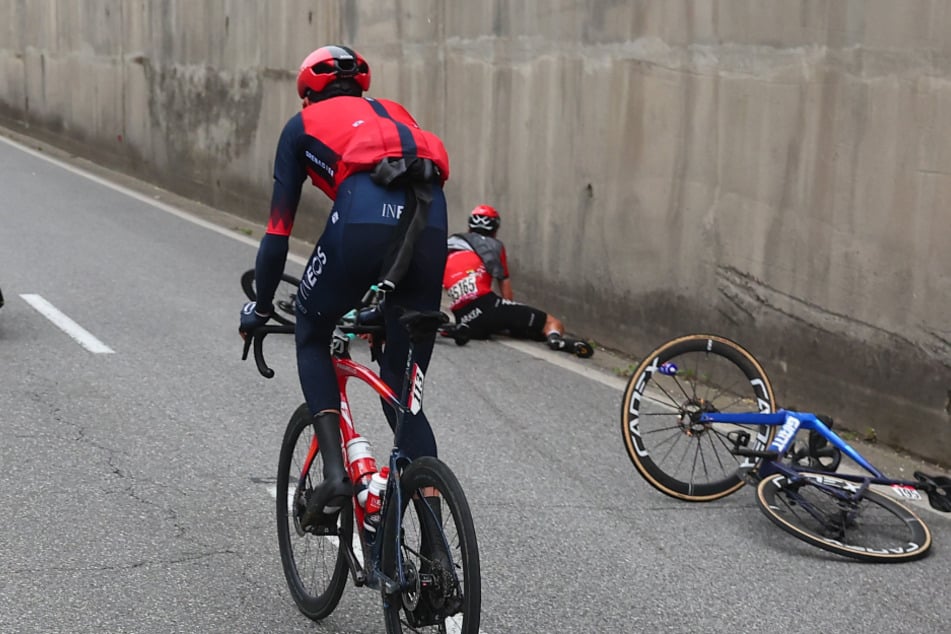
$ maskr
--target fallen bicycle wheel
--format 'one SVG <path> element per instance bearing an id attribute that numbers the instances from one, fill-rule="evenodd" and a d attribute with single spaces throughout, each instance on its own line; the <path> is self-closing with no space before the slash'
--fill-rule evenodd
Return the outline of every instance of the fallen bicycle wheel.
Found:
<path id="1" fill-rule="evenodd" d="M 926 556 L 932 543 L 930 530 L 918 516 L 906 507 L 874 491 L 866 490 L 857 499 L 852 495 L 860 486 L 855 483 L 820 473 L 801 473 L 792 479 L 783 474 L 775 474 L 761 480 L 757 488 L 757 501 L 761 509 L 773 523 L 794 537 L 833 553 L 864 561 L 877 562 L 898 562 L 914 560 Z"/>
<path id="2" fill-rule="evenodd" d="M 298 290 L 299 280 L 291 275 L 284 273 L 275 292 L 274 299 L 274 311 L 271 317 L 277 322 L 284 325 L 293 325 L 296 321 L 295 303 Z M 241 285 L 247 297 L 253 301 L 257 300 L 256 288 L 254 279 L 255 269 L 250 269 L 241 274 Z"/>

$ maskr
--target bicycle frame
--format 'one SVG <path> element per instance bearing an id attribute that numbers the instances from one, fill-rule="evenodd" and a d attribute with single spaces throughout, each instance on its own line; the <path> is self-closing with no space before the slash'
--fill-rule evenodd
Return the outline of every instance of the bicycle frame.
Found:
<path id="1" fill-rule="evenodd" d="M 764 451 L 758 453 L 765 459 L 761 462 L 756 475 L 760 478 L 779 472 L 795 479 L 800 472 L 816 472 L 816 469 L 800 468 L 783 463 L 779 460 L 790 449 L 799 430 L 816 431 L 831 444 L 867 472 L 869 475 L 854 475 L 835 472 L 835 478 L 870 485 L 879 485 L 921 488 L 919 482 L 892 479 L 885 475 L 812 413 L 781 409 L 773 413 L 725 413 L 717 412 L 700 414 L 699 423 L 727 423 L 747 425 L 774 426 L 779 428 L 774 438 Z"/>
<path id="2" fill-rule="evenodd" d="M 377 373 L 363 365 L 352 360 L 349 355 L 349 335 L 335 334 L 332 356 L 335 368 L 340 396 L 340 429 L 343 446 L 358 435 L 352 417 L 346 390 L 349 379 L 355 378 L 370 386 L 395 413 L 394 444 L 389 457 L 389 476 L 381 510 L 381 518 L 386 518 L 390 506 L 395 504 L 398 509 L 402 508 L 402 491 L 400 485 L 400 467 L 410 462 L 410 458 L 398 448 L 405 415 L 413 410 L 421 397 L 422 383 L 422 373 L 414 361 L 414 343 L 410 341 L 403 381 L 402 397 L 398 397 L 393 389 L 383 381 Z M 383 539 L 378 539 L 368 546 L 365 536 L 365 517 L 364 510 L 354 497 L 353 509 L 356 520 L 355 528 L 365 554 L 369 555 L 368 564 L 362 567 L 357 560 L 351 543 L 343 543 L 345 555 L 355 584 L 375 586 L 377 581 L 382 583 L 388 594 L 404 591 L 408 588 L 403 557 L 397 555 L 395 579 L 384 574 L 379 565 Z M 301 487 L 319 452 L 316 435 L 311 442 L 297 485 Z M 402 526 L 398 525 L 394 534 L 395 552 L 401 553 Z M 442 537 L 447 554 L 451 558 L 448 545 Z M 426 511 L 433 513 L 427 504 Z"/>
<path id="3" fill-rule="evenodd" d="M 335 353 L 333 359 L 337 376 L 341 403 L 341 435 L 344 446 L 358 435 L 353 422 L 346 389 L 349 378 L 356 378 L 370 386 L 396 414 L 394 440 L 400 430 L 407 408 L 403 404 L 406 398 L 400 399 L 390 387 L 372 370 L 350 359 L 345 347 L 342 352 Z M 382 549 L 382 539 L 375 540 L 368 548 L 365 537 L 364 524 L 365 518 L 364 509 L 355 502 L 353 508 L 356 519 L 355 527 L 364 551 L 370 556 L 365 571 L 370 573 L 370 579 L 360 579 L 356 576 L 360 568 L 353 553 L 351 544 L 345 544 L 345 550 L 356 583 L 380 581 L 385 585 L 387 592 L 392 593 L 406 589 L 407 585 L 402 558 L 397 558 L 396 579 L 390 579 L 378 568 Z M 390 505 L 395 504 L 402 508 L 402 493 L 399 484 L 399 465 L 410 460 L 398 447 L 395 441 L 389 459 L 389 476 L 381 510 L 381 517 L 385 518 Z M 307 461 L 302 472 L 307 473 L 310 468 L 310 456 L 317 453 L 317 440 L 314 436 Z M 395 533 L 397 553 L 401 536 L 401 526 Z M 412 343 L 408 356 L 408 366 L 413 367 Z"/>

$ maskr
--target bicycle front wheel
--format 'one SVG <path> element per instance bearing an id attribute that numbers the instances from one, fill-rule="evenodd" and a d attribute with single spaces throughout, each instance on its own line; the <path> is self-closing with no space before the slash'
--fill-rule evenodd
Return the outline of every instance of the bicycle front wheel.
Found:
<path id="1" fill-rule="evenodd" d="M 283 273 L 273 300 L 274 306 L 273 319 L 283 325 L 293 325 L 296 321 L 295 303 L 299 284 L 299 280 L 289 274 Z M 256 288 L 254 280 L 255 269 L 249 269 L 242 274 L 241 283 L 242 288 L 248 298 L 253 301 L 257 301 Z"/>
<path id="2" fill-rule="evenodd" d="M 409 587 L 405 591 L 392 594 L 383 593 L 383 606 L 387 634 L 396 634 L 404 632 L 460 632 L 464 634 L 478 634 L 481 611 L 481 580 L 478 548 L 472 516 L 461 486 L 455 476 L 445 464 L 433 457 L 423 457 L 412 462 L 401 474 L 402 508 L 390 504 L 381 533 L 382 545 L 381 568 L 388 577 L 396 578 L 397 558 L 401 558 Z"/>
<path id="3" fill-rule="evenodd" d="M 757 488 L 757 503 L 772 522 L 794 537 L 828 551 L 851 558 L 874 562 L 900 562 L 918 559 L 928 554 L 932 541 L 930 531 L 925 523 L 908 508 L 876 492 L 868 490 L 855 500 L 852 496 L 859 484 L 818 473 L 799 473 L 793 480 L 782 474 L 774 474 L 761 480 Z"/>
<path id="4" fill-rule="evenodd" d="M 308 497 L 322 479 L 322 462 L 318 451 L 307 468 L 308 456 L 316 444 L 312 418 L 306 404 L 302 404 L 294 413 L 287 426 L 280 453 L 276 492 L 278 541 L 283 570 L 291 594 L 300 611 L 313 620 L 320 620 L 328 616 L 338 605 L 347 581 L 348 568 L 343 545 L 352 541 L 353 527 L 353 511 L 349 505 L 340 510 L 337 530 L 319 535 L 304 529 L 300 522 Z"/>
<path id="5" fill-rule="evenodd" d="M 667 495 L 689 501 L 709 501 L 724 497 L 738 490 L 744 483 L 737 471 L 753 472 L 759 459 L 738 457 L 733 452 L 735 434 L 746 434 L 749 439 L 748 449 L 764 450 L 775 434 L 775 427 L 699 422 L 700 414 L 719 412 L 775 412 L 773 389 L 765 371 L 751 354 L 734 341 L 714 335 L 692 334 L 668 341 L 650 353 L 639 365 L 629 379 L 622 404 L 621 429 L 629 457 L 640 475 L 655 488 Z"/>

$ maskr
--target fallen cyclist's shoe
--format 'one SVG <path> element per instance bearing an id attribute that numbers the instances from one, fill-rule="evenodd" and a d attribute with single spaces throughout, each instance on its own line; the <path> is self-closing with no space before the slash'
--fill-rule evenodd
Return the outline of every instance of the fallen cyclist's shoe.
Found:
<path id="1" fill-rule="evenodd" d="M 465 324 L 453 323 L 455 324 L 448 324 L 440 328 L 438 332 L 441 336 L 454 338 L 453 339 L 457 345 L 464 345 L 472 338 L 471 335 L 470 328 Z"/>
<path id="2" fill-rule="evenodd" d="M 557 333 L 552 333 L 547 336 L 547 342 L 550 349 L 555 350 L 565 350 L 567 343 L 565 339 L 561 335 Z"/>
<path id="3" fill-rule="evenodd" d="M 588 358 L 594 355 L 594 348 L 586 341 L 579 339 L 564 337 L 555 333 L 550 333 L 547 338 L 548 347 L 553 350 L 557 350 L 574 354 L 580 358 Z"/>
<path id="4" fill-rule="evenodd" d="M 572 350 L 577 357 L 582 358 L 590 358 L 594 353 L 594 348 L 587 341 L 581 340 L 571 340 L 572 344 Z"/>

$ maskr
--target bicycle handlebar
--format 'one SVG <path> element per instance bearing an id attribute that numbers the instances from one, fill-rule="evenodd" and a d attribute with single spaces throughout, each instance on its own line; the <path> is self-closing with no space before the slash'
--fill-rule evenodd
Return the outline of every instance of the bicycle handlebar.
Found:
<path id="1" fill-rule="evenodd" d="M 273 378 L 274 372 L 266 363 L 263 354 L 263 341 L 266 336 L 273 333 L 282 334 L 291 334 L 295 332 L 295 327 L 292 325 L 265 325 L 256 329 L 245 337 L 242 356 L 242 360 L 247 360 L 249 350 L 253 344 L 254 356 L 258 371 L 266 378 Z"/>
<path id="2" fill-rule="evenodd" d="M 263 353 L 263 339 L 270 334 L 293 334 L 295 330 L 295 325 L 263 325 L 247 335 L 244 341 L 242 360 L 247 360 L 248 354 L 252 347 L 257 368 L 260 374 L 266 378 L 273 378 L 275 373 L 266 363 Z M 368 324 L 352 323 L 346 324 L 338 323 L 337 328 L 345 334 L 359 335 L 363 334 L 378 335 L 384 331 L 384 324 Z"/>

